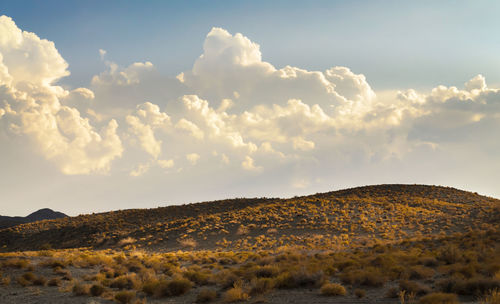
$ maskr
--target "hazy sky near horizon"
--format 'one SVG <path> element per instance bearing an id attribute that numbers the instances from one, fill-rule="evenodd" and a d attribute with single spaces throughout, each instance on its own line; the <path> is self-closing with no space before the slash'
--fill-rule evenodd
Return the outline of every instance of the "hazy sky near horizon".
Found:
<path id="1" fill-rule="evenodd" d="M 150 207 L 243 196 L 294 196 L 368 184 L 395 183 L 440 184 L 500 197 L 500 140 L 500 76 L 499 1 L 267 1 L 5 1 L 0 4 L 0 195 L 0 215 L 26 215 L 40 208 L 48 207 L 72 215 L 118 209 Z"/>

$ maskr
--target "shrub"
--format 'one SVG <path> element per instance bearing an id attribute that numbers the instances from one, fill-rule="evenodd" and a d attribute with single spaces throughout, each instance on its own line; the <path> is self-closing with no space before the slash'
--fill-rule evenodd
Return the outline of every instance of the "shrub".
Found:
<path id="1" fill-rule="evenodd" d="M 314 273 L 304 271 L 306 270 L 301 270 L 296 272 L 291 273 L 289 272 L 285 272 L 277 276 L 275 281 L 276 287 L 281 288 L 289 288 L 308 287 L 317 286 L 321 285 L 324 281 L 324 277 L 322 272 L 316 272 Z"/>
<path id="2" fill-rule="evenodd" d="M 481 304 L 500 304 L 500 290 L 498 289 L 493 289 L 495 290 L 490 290 L 485 296 L 481 302 Z"/>
<path id="3" fill-rule="evenodd" d="M 500 280 L 495 279 L 493 278 L 477 277 L 466 280 L 459 277 L 452 277 L 452 278 L 440 280 L 437 284 L 442 292 L 453 292 L 462 295 L 480 295 L 492 290 L 500 288 Z"/>
<path id="4" fill-rule="evenodd" d="M 210 302 L 216 299 L 217 295 L 217 292 L 214 290 L 206 288 L 202 288 L 204 289 L 201 289 L 197 296 L 196 301 L 196 303 L 205 303 Z"/>
<path id="5" fill-rule="evenodd" d="M 30 261 L 26 259 L 14 258 L 13 259 L 9 259 L 5 261 L 2 263 L 2 267 L 8 267 L 22 269 L 22 268 L 26 268 L 30 265 Z"/>
<path id="6" fill-rule="evenodd" d="M 209 283 L 210 275 L 201 271 L 191 270 L 189 270 L 183 273 L 184 278 L 185 277 L 189 280 L 199 285 L 205 285 Z"/>
<path id="7" fill-rule="evenodd" d="M 184 278 L 175 278 L 169 281 L 161 281 L 158 285 L 157 291 L 156 293 L 160 296 L 178 296 L 186 293 L 191 289 L 193 285 L 192 282 Z"/>
<path id="8" fill-rule="evenodd" d="M 327 296 L 342 296 L 346 295 L 346 290 L 342 285 L 335 283 L 326 283 L 321 287 L 320 291 L 322 295 Z"/>
<path id="9" fill-rule="evenodd" d="M 456 294 L 444 293 L 431 293 L 420 298 L 419 303 L 420 304 L 457 304 L 459 303 Z"/>
<path id="10" fill-rule="evenodd" d="M 248 294 L 244 292 L 242 288 L 238 286 L 236 286 L 226 291 L 223 295 L 223 301 L 227 303 L 241 301 L 246 300 L 249 298 Z"/>
<path id="11" fill-rule="evenodd" d="M 78 296 L 89 295 L 90 291 L 90 285 L 88 284 L 75 283 L 72 290 L 74 294 Z"/>
<path id="12" fill-rule="evenodd" d="M 10 285 L 11 279 L 11 278 L 7 276 L 7 277 L 2 276 L 0 279 L 0 285 L 1 285 L 5 286 Z"/>
<path id="13" fill-rule="evenodd" d="M 453 277 L 443 279 L 438 281 L 436 284 L 438 287 L 440 291 L 447 293 L 453 292 L 457 293 L 460 290 L 464 288 L 465 284 L 465 282 L 463 278 L 455 276 L 451 276 Z"/>
<path id="14" fill-rule="evenodd" d="M 432 277 L 435 273 L 435 271 L 431 268 L 419 265 L 417 265 L 410 268 L 410 279 L 426 279 Z"/>
<path id="15" fill-rule="evenodd" d="M 424 295 L 430 292 L 430 288 L 417 282 L 405 280 L 401 280 L 399 283 L 400 290 L 405 291 L 409 294 L 413 293 L 417 295 Z"/>
<path id="16" fill-rule="evenodd" d="M 189 238 L 187 239 L 183 239 L 178 241 L 181 246 L 185 248 L 195 248 L 197 246 L 197 242 L 193 238 Z"/>
<path id="17" fill-rule="evenodd" d="M 17 281 L 17 283 L 24 287 L 28 286 L 32 284 L 32 282 L 27 280 L 22 276 L 21 276 L 19 277 L 18 277 L 16 281 Z"/>
<path id="18" fill-rule="evenodd" d="M 500 280 L 490 278 L 486 278 L 478 277 L 480 278 L 475 278 L 467 280 L 464 285 L 458 286 L 456 292 L 463 295 L 476 295 L 485 294 L 491 290 L 500 289 Z"/>
<path id="19" fill-rule="evenodd" d="M 33 284 L 37 286 L 45 286 L 47 282 L 47 279 L 46 278 L 42 276 L 39 276 L 33 280 Z"/>
<path id="20" fill-rule="evenodd" d="M 223 270 L 216 274 L 218 284 L 220 285 L 222 289 L 227 289 L 232 287 L 239 279 L 236 275 L 228 270 Z"/>
<path id="21" fill-rule="evenodd" d="M 265 265 L 267 266 L 260 267 L 254 271 L 256 272 L 254 273 L 256 277 L 268 278 L 275 277 L 277 274 L 278 276 L 279 271 L 278 267 L 269 265 Z"/>
<path id="22" fill-rule="evenodd" d="M 90 292 L 92 296 L 97 297 L 103 294 L 105 290 L 105 287 L 99 284 L 93 284 L 90 288 Z"/>
<path id="23" fill-rule="evenodd" d="M 460 261 L 462 257 L 462 255 L 459 249 L 455 246 L 446 246 L 440 250 L 439 255 L 438 253 L 438 258 L 448 264 L 454 264 Z"/>
<path id="24" fill-rule="evenodd" d="M 381 272 L 380 270 L 371 268 L 373 269 L 355 270 L 343 273 L 340 277 L 341 281 L 345 284 L 356 285 L 361 285 L 373 287 L 382 287 L 385 283 L 387 279 Z"/>
<path id="25" fill-rule="evenodd" d="M 151 279 L 147 281 L 143 284 L 143 286 L 142 291 L 151 296 L 152 295 L 156 294 L 158 290 L 160 285 L 160 281 L 156 279 Z"/>
<path id="26" fill-rule="evenodd" d="M 53 278 L 48 281 L 48 286 L 56 287 L 61 285 L 61 280 L 58 278 Z"/>
<path id="27" fill-rule="evenodd" d="M 423 257 L 425 258 L 421 258 L 419 261 L 421 264 L 427 267 L 437 267 L 439 264 L 438 260 L 436 258 L 432 257 Z"/>
<path id="28" fill-rule="evenodd" d="M 123 275 L 116 278 L 112 281 L 110 287 L 114 288 L 123 289 L 135 289 L 139 288 L 140 284 L 140 282 L 135 274 L 126 274 L 128 275 Z"/>
<path id="29" fill-rule="evenodd" d="M 22 279 L 23 278 L 26 280 L 31 282 L 35 280 L 36 278 L 36 276 L 31 272 L 27 272 L 22 275 Z"/>
<path id="30" fill-rule="evenodd" d="M 252 295 L 264 294 L 270 291 L 274 288 L 275 284 L 274 280 L 270 278 L 260 278 L 252 280 L 252 286 L 250 292 L 251 296 Z"/>
<path id="31" fill-rule="evenodd" d="M 364 298 L 366 295 L 366 291 L 363 289 L 355 289 L 354 291 L 354 295 L 359 298 Z"/>
<path id="32" fill-rule="evenodd" d="M 40 264 L 45 267 L 55 268 L 59 267 L 60 268 L 64 268 L 67 266 L 67 262 L 61 261 L 63 260 L 55 259 L 51 259 L 47 261 L 46 261 Z"/>
<path id="33" fill-rule="evenodd" d="M 399 288 L 395 287 L 392 287 L 388 289 L 385 295 L 385 297 L 390 298 L 398 298 L 399 296 L 400 291 Z"/>
<path id="34" fill-rule="evenodd" d="M 119 303 L 126 304 L 131 303 L 133 299 L 134 299 L 136 295 L 135 291 L 120 291 L 115 294 L 115 300 L 119 302 Z"/>
<path id="35" fill-rule="evenodd" d="M 123 246 L 130 245 L 136 242 L 136 239 L 135 239 L 131 237 L 127 237 L 127 238 L 120 240 L 118 243 L 119 246 Z"/>

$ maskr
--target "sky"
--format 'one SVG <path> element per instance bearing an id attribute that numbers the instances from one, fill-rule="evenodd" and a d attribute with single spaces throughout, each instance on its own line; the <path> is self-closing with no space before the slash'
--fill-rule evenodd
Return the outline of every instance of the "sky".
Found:
<path id="1" fill-rule="evenodd" d="M 26 215 L 45 206 L 71 215 L 129 208 L 144 208 L 236 197 L 288 197 L 370 184 L 393 183 L 439 184 L 500 197 L 500 143 L 497 136 L 500 126 L 500 41 L 498 37 L 500 5 L 498 1 L 87 1 L 21 1 L 0 2 L 0 204 L 0 215 Z"/>

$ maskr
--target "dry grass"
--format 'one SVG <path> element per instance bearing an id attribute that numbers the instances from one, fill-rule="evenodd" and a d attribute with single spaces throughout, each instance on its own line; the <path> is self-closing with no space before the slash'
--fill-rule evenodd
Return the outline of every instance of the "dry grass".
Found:
<path id="1" fill-rule="evenodd" d="M 419 303 L 420 304 L 457 304 L 459 303 L 457 295 L 453 294 L 445 293 L 432 293 L 427 295 L 420 298 Z"/>
<path id="2" fill-rule="evenodd" d="M 500 290 L 498 289 L 493 289 L 488 292 L 481 301 L 481 304 L 500 304 Z"/>
<path id="3" fill-rule="evenodd" d="M 344 286 L 341 285 L 336 283 L 326 283 L 321 287 L 320 291 L 322 295 L 327 296 L 343 296 L 347 294 L 347 292 Z"/>
<path id="4" fill-rule="evenodd" d="M 82 296 L 91 294 L 90 293 L 90 288 L 91 288 L 90 284 L 83 284 L 78 282 L 74 284 L 72 289 L 73 293 L 77 296 Z"/>
<path id="5" fill-rule="evenodd" d="M 229 303 L 247 300 L 250 296 L 248 294 L 244 292 L 243 288 L 238 286 L 236 286 L 228 290 L 223 294 L 222 298 L 224 302 Z"/>
<path id="6" fill-rule="evenodd" d="M 196 299 L 196 303 L 205 303 L 210 302 L 216 299 L 217 295 L 217 293 L 215 290 L 206 288 L 204 288 L 200 290 L 200 291 L 197 295 Z"/>
<path id="7" fill-rule="evenodd" d="M 132 303 L 136 296 L 136 292 L 134 291 L 120 291 L 115 294 L 114 299 L 118 302 L 123 304 L 127 304 Z"/>

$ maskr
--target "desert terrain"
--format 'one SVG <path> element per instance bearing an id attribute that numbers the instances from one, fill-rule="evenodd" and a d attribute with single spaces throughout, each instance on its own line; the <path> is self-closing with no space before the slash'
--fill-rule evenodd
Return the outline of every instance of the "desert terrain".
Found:
<path id="1" fill-rule="evenodd" d="M 417 185 L 376 185 L 286 199 L 270 198 L 236 199 L 148 209 L 125 210 L 26 223 L 0 230 L 0 303 L 226 303 L 237 302 L 260 303 L 498 303 L 500 284 L 500 200 L 448 187 Z"/>

